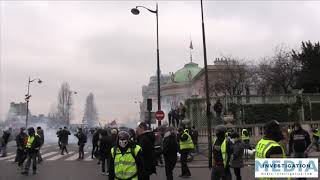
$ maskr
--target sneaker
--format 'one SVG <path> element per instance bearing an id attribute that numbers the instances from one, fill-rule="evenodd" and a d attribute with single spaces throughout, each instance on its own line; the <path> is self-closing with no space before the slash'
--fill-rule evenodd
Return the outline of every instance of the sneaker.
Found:
<path id="1" fill-rule="evenodd" d="M 105 175 L 105 172 L 101 172 L 101 175 Z"/>
<path id="2" fill-rule="evenodd" d="M 105 175 L 108 176 L 109 176 L 109 172 L 106 172 Z"/>

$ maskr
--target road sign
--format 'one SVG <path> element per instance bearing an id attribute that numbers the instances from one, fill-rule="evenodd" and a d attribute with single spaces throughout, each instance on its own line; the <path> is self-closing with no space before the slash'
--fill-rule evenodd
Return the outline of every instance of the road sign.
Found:
<path id="1" fill-rule="evenodd" d="M 158 110 L 155 114 L 156 119 L 160 121 L 164 119 L 165 115 L 163 111 L 162 110 Z"/>

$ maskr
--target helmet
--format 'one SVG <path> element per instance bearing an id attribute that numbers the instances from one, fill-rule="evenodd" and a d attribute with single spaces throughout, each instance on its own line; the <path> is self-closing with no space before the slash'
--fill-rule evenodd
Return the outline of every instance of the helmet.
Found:
<path id="1" fill-rule="evenodd" d="M 130 138 L 130 134 L 128 132 L 124 131 L 120 131 L 118 134 L 118 139 L 121 140 L 129 140 Z"/>
<path id="2" fill-rule="evenodd" d="M 281 130 L 279 122 L 275 120 L 272 120 L 268 122 L 265 125 L 265 135 L 266 137 L 271 139 L 277 142 L 284 138 Z"/>
<path id="3" fill-rule="evenodd" d="M 216 134 L 220 134 L 223 133 L 223 134 L 227 132 L 227 129 L 225 125 L 219 125 L 215 127 L 215 132 Z"/>
<path id="4" fill-rule="evenodd" d="M 35 133 L 35 129 L 33 127 L 29 127 L 31 128 L 28 128 L 28 134 L 30 135 L 34 135 Z"/>
<path id="5" fill-rule="evenodd" d="M 121 148 L 125 148 L 128 144 L 129 143 L 130 135 L 128 132 L 124 131 L 120 131 L 118 134 L 118 143 Z"/>

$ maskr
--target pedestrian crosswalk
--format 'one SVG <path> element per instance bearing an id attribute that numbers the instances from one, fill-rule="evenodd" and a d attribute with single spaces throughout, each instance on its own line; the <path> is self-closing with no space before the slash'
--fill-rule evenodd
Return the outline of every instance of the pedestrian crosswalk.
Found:
<path id="1" fill-rule="evenodd" d="M 56 145 L 44 145 L 41 149 L 41 151 L 42 159 L 47 162 L 58 161 L 74 161 L 78 160 L 78 156 L 79 156 L 78 152 L 75 150 L 71 151 L 70 150 L 68 154 L 62 155 L 61 154 L 60 150 L 57 150 L 54 146 Z M 14 161 L 16 156 L 16 152 L 8 152 L 6 157 L 0 157 L 0 161 L 12 162 Z M 91 153 L 85 152 L 84 153 L 84 161 L 93 161 L 93 159 L 91 157 Z"/>

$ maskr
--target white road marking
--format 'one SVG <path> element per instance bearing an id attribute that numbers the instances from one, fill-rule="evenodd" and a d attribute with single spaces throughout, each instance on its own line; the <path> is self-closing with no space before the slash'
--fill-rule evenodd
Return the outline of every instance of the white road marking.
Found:
<path id="1" fill-rule="evenodd" d="M 64 160 L 68 161 L 72 161 L 78 159 L 79 155 L 77 152 L 76 154 L 75 154 L 72 156 Z M 84 152 L 85 156 L 88 152 Z"/>
<path id="2" fill-rule="evenodd" d="M 14 155 L 5 156 L 7 157 L 1 157 L 0 160 L 4 160 L 11 159 L 11 158 L 16 156 L 16 154 L 12 154 Z"/>
<path id="3" fill-rule="evenodd" d="M 47 161 L 51 161 L 60 159 L 66 156 L 67 155 L 63 155 L 59 154 L 59 155 L 54 156 L 48 159 L 46 159 Z M 74 152 L 75 151 L 71 151 L 70 153 L 69 151 L 69 154 L 73 154 Z"/>
<path id="4" fill-rule="evenodd" d="M 50 153 L 46 153 L 42 155 L 42 158 L 45 158 L 54 154 L 57 154 L 59 152 L 48 152 Z"/>
<path id="5" fill-rule="evenodd" d="M 93 159 L 92 160 L 91 155 L 90 153 L 88 157 L 83 160 L 85 161 L 92 161 Z"/>

